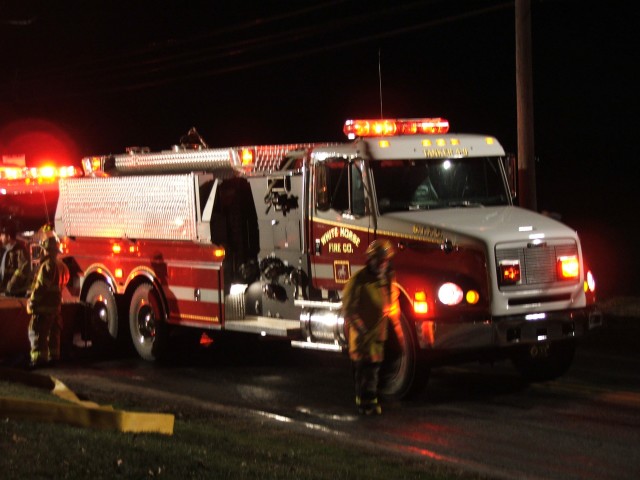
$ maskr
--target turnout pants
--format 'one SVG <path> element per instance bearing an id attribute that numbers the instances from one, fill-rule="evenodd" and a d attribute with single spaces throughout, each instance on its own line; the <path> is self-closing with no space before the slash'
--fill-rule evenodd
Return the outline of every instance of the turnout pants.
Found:
<path id="1" fill-rule="evenodd" d="M 377 401 L 378 379 L 381 362 L 373 362 L 366 360 L 353 361 L 353 368 L 356 398 L 356 403 L 364 407 L 378 403 Z"/>
<path id="2" fill-rule="evenodd" d="M 49 314 L 33 314 L 30 320 L 28 334 L 31 348 L 30 355 L 32 363 L 45 363 L 54 360 L 60 360 L 60 354 L 61 320 L 59 312 Z"/>

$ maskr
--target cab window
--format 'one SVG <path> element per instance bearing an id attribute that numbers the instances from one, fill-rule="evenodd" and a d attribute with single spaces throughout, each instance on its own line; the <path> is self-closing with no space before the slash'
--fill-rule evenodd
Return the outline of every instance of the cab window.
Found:
<path id="1" fill-rule="evenodd" d="M 364 184 L 358 162 L 350 162 L 342 158 L 335 158 L 316 164 L 316 208 L 321 211 L 332 209 L 342 213 L 349 213 L 360 216 L 365 215 L 365 201 Z"/>

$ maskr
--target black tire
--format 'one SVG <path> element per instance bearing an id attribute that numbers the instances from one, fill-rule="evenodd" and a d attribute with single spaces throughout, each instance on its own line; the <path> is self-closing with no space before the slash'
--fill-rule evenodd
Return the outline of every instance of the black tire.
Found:
<path id="1" fill-rule="evenodd" d="M 132 296 L 129 311 L 129 325 L 132 342 L 140 357 L 149 361 L 154 361 L 161 358 L 166 346 L 168 334 L 168 327 L 162 302 L 159 292 L 151 284 L 142 284 L 136 288 Z"/>
<path id="2" fill-rule="evenodd" d="M 427 385 L 429 374 L 429 368 L 419 354 L 418 343 L 414 329 L 410 328 L 409 323 L 405 316 L 401 314 L 400 324 L 395 326 L 389 321 L 389 333 L 385 348 L 385 357 L 380 372 L 380 384 L 379 391 L 381 395 L 388 399 L 396 400 L 408 397 L 423 389 Z"/>
<path id="3" fill-rule="evenodd" d="M 533 382 L 552 380 L 557 378 L 566 373 L 572 364 L 575 352 L 575 340 L 563 340 L 552 342 L 518 347 L 511 357 L 512 363 L 522 376 L 527 380 Z"/>
<path id="4" fill-rule="evenodd" d="M 92 342 L 96 343 L 98 347 L 104 347 L 113 345 L 118 338 L 119 334 L 119 326 L 118 309 L 114 292 L 106 282 L 101 280 L 97 280 L 90 285 L 85 300 L 90 307 L 90 326 Z"/>

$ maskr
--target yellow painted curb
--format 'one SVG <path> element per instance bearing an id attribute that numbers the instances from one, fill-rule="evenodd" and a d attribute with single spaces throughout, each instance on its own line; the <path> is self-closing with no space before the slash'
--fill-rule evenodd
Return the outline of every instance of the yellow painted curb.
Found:
<path id="1" fill-rule="evenodd" d="M 6 417 L 19 418 L 56 423 L 63 423 L 75 426 L 115 430 L 123 432 L 173 434 L 174 420 L 174 415 L 168 414 L 133 412 L 115 410 L 109 406 L 101 406 L 95 403 L 81 400 L 59 380 L 53 377 L 29 373 L 16 370 L 0 368 L 0 380 L 11 381 L 49 390 L 55 395 L 71 403 L 70 404 L 3 397 L 0 397 L 0 416 Z"/>

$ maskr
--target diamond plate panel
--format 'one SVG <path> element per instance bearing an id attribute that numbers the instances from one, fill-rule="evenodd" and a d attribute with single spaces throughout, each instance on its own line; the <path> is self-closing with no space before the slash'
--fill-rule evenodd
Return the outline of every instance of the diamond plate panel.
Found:
<path id="1" fill-rule="evenodd" d="M 187 151 L 118 155 L 114 157 L 116 171 L 121 173 L 152 172 L 163 173 L 197 171 L 211 171 L 223 175 L 233 175 L 234 171 L 232 165 L 232 153 L 230 149 L 210 149 L 201 151 Z"/>
<path id="2" fill-rule="evenodd" d="M 60 182 L 60 197 L 58 210 L 56 214 L 56 229 L 59 234 L 70 236 L 105 237 L 140 239 L 186 240 L 196 240 L 196 210 L 193 175 L 164 175 L 125 177 L 68 179 Z"/>

